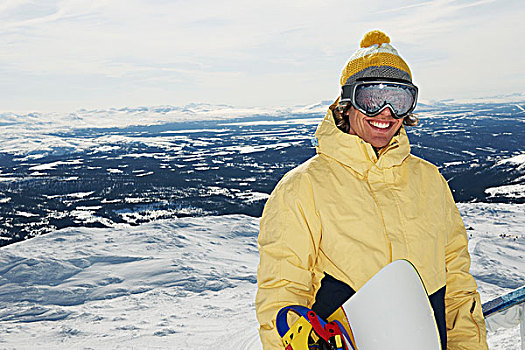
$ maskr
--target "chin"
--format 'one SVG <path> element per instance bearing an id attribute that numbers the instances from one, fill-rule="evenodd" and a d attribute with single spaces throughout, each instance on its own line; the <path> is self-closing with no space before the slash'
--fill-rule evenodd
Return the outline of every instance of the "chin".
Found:
<path id="1" fill-rule="evenodd" d="M 369 142 L 373 147 L 378 148 L 382 148 L 388 145 L 390 141 L 391 140 L 386 140 L 388 141 L 376 142 Z"/>

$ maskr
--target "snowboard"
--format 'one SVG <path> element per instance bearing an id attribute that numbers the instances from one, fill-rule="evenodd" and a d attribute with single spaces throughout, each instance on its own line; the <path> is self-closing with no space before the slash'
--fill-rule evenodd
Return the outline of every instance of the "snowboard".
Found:
<path id="1" fill-rule="evenodd" d="M 343 304 L 342 308 L 346 315 L 352 331 L 357 349 L 362 350 L 402 350 L 437 350 L 441 349 L 439 333 L 428 297 L 419 274 L 413 265 L 406 260 L 398 260 L 391 263 L 382 269 L 368 281 L 347 301 Z"/>

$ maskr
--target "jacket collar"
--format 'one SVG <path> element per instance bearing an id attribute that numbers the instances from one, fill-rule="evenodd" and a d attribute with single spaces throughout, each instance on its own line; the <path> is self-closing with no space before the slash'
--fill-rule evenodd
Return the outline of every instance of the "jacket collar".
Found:
<path id="1" fill-rule="evenodd" d="M 401 164 L 410 152 L 410 146 L 404 127 L 401 127 L 400 132 L 391 141 L 387 146 L 380 150 L 378 158 L 372 146 L 356 135 L 352 135 L 345 133 L 338 128 L 335 124 L 334 118 L 331 110 L 329 109 L 325 117 L 321 122 L 316 130 L 315 135 L 317 142 L 316 150 L 318 154 L 323 154 L 332 158 L 350 167 L 355 171 L 364 176 L 370 168 L 374 165 L 381 169 L 390 168 Z"/>

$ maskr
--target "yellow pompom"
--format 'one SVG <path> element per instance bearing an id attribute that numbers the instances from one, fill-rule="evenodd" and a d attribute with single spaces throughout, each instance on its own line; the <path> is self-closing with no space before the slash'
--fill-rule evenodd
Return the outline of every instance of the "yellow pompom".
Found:
<path id="1" fill-rule="evenodd" d="M 362 40 L 359 47 L 363 48 L 371 46 L 375 44 L 378 44 L 379 46 L 384 43 L 390 43 L 390 38 L 384 33 L 378 30 L 374 30 L 367 33 L 365 35 Z"/>

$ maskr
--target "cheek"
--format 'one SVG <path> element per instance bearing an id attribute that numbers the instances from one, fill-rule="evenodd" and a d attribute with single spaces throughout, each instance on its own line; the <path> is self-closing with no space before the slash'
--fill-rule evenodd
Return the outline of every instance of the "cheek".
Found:
<path id="1" fill-rule="evenodd" d="M 396 132 L 400 129 L 403 123 L 403 120 L 405 119 L 400 119 L 396 125 L 396 129 L 395 127 Z"/>
<path id="2" fill-rule="evenodd" d="M 360 116 L 353 114 L 350 118 L 350 124 L 355 126 L 356 127 L 361 128 L 367 123 L 364 119 L 359 117 Z"/>
<path id="3" fill-rule="evenodd" d="M 350 113 L 348 117 L 348 121 L 350 125 L 349 134 L 351 134 L 356 135 L 359 128 L 356 116 L 352 113 Z"/>

